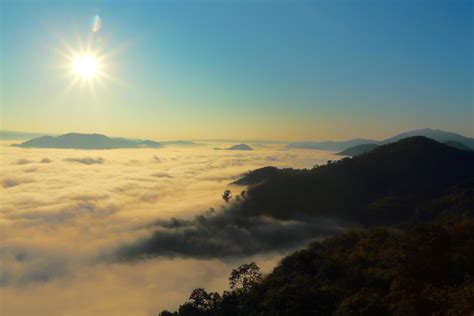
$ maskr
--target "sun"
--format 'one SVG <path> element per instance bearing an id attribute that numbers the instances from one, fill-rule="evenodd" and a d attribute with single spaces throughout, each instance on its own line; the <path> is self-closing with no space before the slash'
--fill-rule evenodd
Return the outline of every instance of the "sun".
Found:
<path id="1" fill-rule="evenodd" d="M 97 73 L 99 68 L 98 61 L 97 59 L 90 55 L 80 55 L 75 58 L 73 62 L 73 67 L 75 74 L 83 78 L 89 79 L 94 77 Z"/>
<path id="2" fill-rule="evenodd" d="M 65 85 L 64 90 L 65 95 L 69 94 L 72 89 L 78 87 L 82 93 L 84 88 L 88 89 L 93 97 L 97 97 L 96 92 L 103 92 L 106 87 L 106 83 L 112 83 L 124 87 L 128 87 L 128 84 L 123 80 L 113 75 L 113 70 L 118 68 L 111 58 L 127 47 L 127 43 L 117 47 L 106 47 L 104 42 L 99 40 L 95 34 L 90 34 L 86 40 L 77 35 L 77 42 L 73 46 L 66 40 L 59 38 L 61 46 L 52 48 L 64 61 L 56 66 L 63 71 Z"/>

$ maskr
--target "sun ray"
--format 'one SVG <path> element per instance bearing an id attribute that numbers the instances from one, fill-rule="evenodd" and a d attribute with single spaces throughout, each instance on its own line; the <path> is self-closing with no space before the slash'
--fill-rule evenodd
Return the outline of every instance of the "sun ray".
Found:
<path id="1" fill-rule="evenodd" d="M 56 54 L 65 61 L 61 64 L 55 66 L 62 69 L 69 80 L 64 89 L 64 94 L 68 94 L 76 85 L 81 90 L 88 90 L 95 100 L 97 100 L 97 87 L 105 88 L 105 82 L 110 82 L 116 85 L 124 87 L 129 87 L 126 82 L 117 78 L 110 73 L 110 61 L 112 57 L 125 49 L 130 44 L 126 44 L 110 49 L 105 49 L 102 47 L 95 47 L 95 40 L 97 35 L 90 33 L 85 39 L 80 37 L 78 32 L 76 32 L 76 50 L 72 44 L 56 34 L 61 47 L 59 48 L 52 48 Z"/>

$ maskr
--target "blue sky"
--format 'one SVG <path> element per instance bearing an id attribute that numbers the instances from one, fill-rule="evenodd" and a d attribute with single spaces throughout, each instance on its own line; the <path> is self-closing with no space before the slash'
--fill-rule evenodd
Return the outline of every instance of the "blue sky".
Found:
<path id="1" fill-rule="evenodd" d="M 467 1 L 211 1 L 5 1 L 1 1 L 1 101 L 2 129 L 57 133 L 73 131 L 161 139 L 236 138 L 294 140 L 341 139 L 353 137 L 382 138 L 403 130 L 427 127 L 438 128 L 474 136 L 473 73 L 473 1 Z M 72 78 L 65 55 L 80 49 L 80 43 L 90 38 L 93 50 L 104 57 L 103 68 L 108 78 L 92 78 L 89 86 L 71 85 Z M 102 29 L 97 33 L 91 33 L 91 21 L 96 14 L 102 18 Z"/>

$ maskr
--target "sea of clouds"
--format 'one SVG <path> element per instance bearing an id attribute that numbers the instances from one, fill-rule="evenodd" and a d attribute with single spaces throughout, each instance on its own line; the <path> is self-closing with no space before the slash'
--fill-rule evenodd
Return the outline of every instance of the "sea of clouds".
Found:
<path id="1" fill-rule="evenodd" d="M 257 146 L 255 151 L 212 150 L 213 147 L 224 147 L 230 144 L 214 144 L 210 146 L 101 150 L 28 149 L 9 147 L 6 141 L 0 144 L 1 173 L 0 180 L 0 315 L 153 315 L 165 308 L 174 309 L 187 298 L 192 289 L 199 287 L 221 291 L 227 287 L 227 279 L 231 269 L 245 262 L 256 261 L 267 273 L 288 250 L 275 247 L 268 240 L 295 227 L 300 231 L 300 223 L 276 223 L 270 219 L 260 219 L 239 230 L 239 234 L 229 234 L 227 229 L 208 230 L 210 226 L 202 225 L 202 215 L 208 216 L 210 207 L 214 209 L 211 220 L 215 223 L 228 218 L 221 195 L 227 188 L 237 193 L 244 189 L 230 184 L 246 171 L 265 166 L 307 168 L 339 158 L 330 152 L 299 149 L 285 149 L 278 145 Z M 142 247 L 144 241 L 161 248 L 148 258 L 125 260 L 120 256 L 124 251 Z M 208 244 L 195 249 L 193 239 L 187 239 L 185 234 L 207 239 L 225 246 L 209 252 Z M 240 247 L 233 253 L 220 239 Z M 247 233 L 243 243 L 231 236 L 243 236 Z M 313 225 L 305 231 L 311 232 L 320 228 Z"/>

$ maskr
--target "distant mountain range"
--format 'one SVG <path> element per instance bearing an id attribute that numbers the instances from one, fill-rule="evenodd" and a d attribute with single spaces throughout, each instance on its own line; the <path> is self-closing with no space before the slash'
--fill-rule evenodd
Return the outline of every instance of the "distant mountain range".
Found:
<path id="1" fill-rule="evenodd" d="M 366 139 L 353 139 L 345 141 L 335 141 L 313 142 L 297 142 L 291 143 L 286 146 L 288 148 L 301 148 L 323 150 L 342 151 L 355 146 L 364 145 L 365 147 L 356 148 L 359 150 L 363 149 L 370 144 L 374 144 L 378 145 L 392 143 L 405 138 L 416 136 L 423 136 L 437 141 L 442 143 L 449 142 L 454 142 L 459 143 L 470 148 L 474 148 L 474 138 L 467 137 L 454 133 L 445 131 L 426 128 L 427 129 L 420 129 L 401 133 L 381 141 Z"/>
<path id="2" fill-rule="evenodd" d="M 58 136 L 46 136 L 34 137 L 41 134 L 18 132 L 0 131 L 0 138 L 4 140 L 9 140 L 36 137 L 22 143 L 11 146 L 27 148 L 53 148 L 76 149 L 104 149 L 127 148 L 157 148 L 167 146 L 199 146 L 200 144 L 190 141 L 169 141 L 159 142 L 151 140 L 141 140 L 122 138 L 115 138 L 100 134 L 90 134 L 70 133 Z M 455 133 L 427 128 L 401 133 L 381 141 L 368 139 L 359 138 L 343 141 L 303 142 L 295 142 L 287 144 L 285 148 L 299 148 L 334 151 L 340 151 L 340 155 L 354 156 L 373 149 L 378 145 L 392 143 L 405 138 L 416 136 L 423 136 L 455 147 L 459 149 L 474 149 L 474 138 L 466 137 Z M 243 143 L 226 148 L 226 150 L 254 150 L 251 147 Z"/>
<path id="3" fill-rule="evenodd" d="M 158 148 L 166 146 L 187 146 L 200 145 L 190 141 L 180 141 L 158 142 L 151 140 L 137 140 L 122 138 L 113 138 L 100 134 L 91 134 L 69 133 L 58 136 L 43 136 L 31 139 L 22 143 L 11 145 L 15 147 L 30 148 L 50 148 L 73 149 L 107 149 L 130 148 Z"/>

